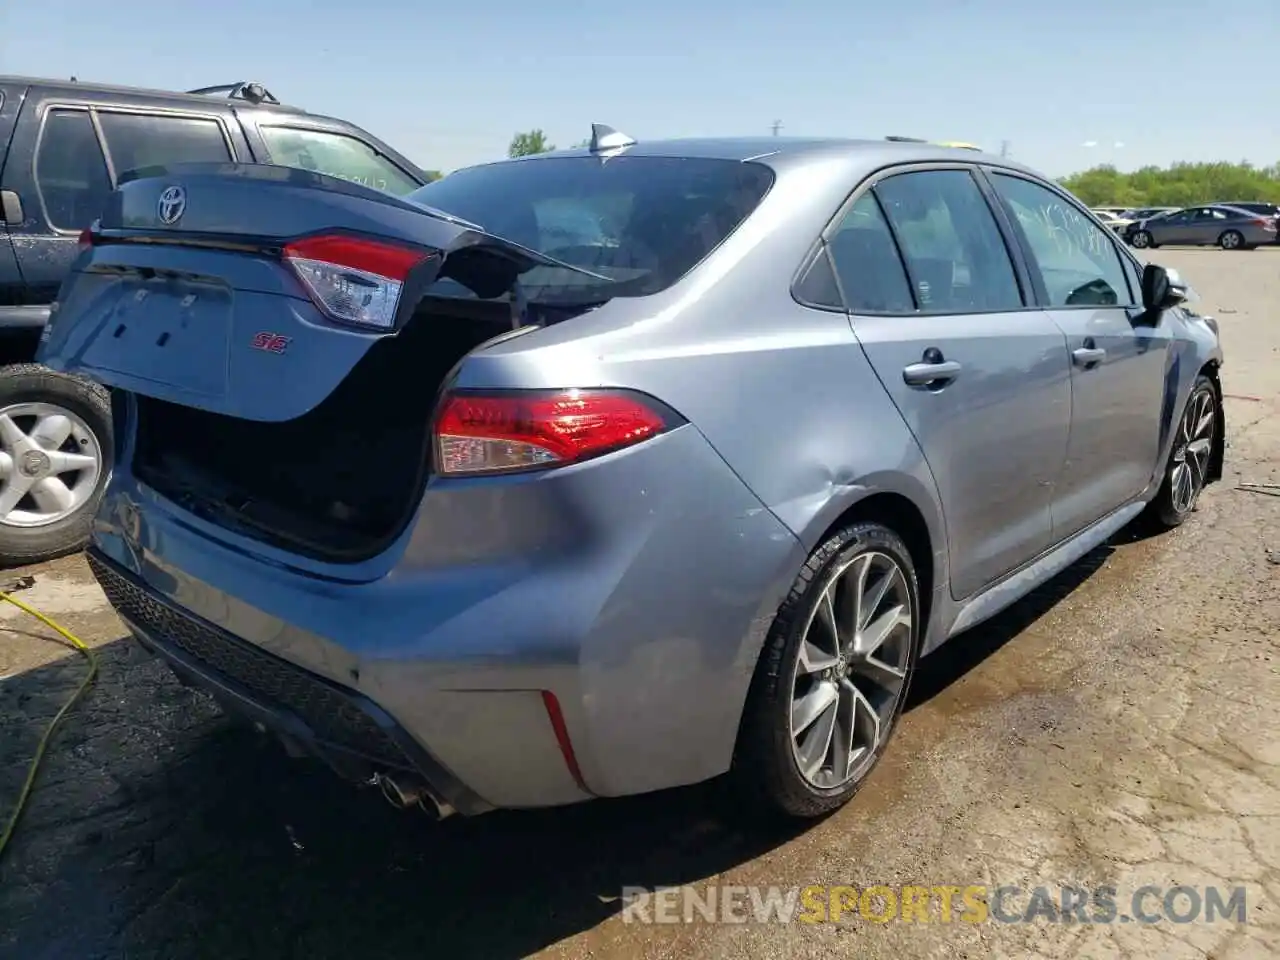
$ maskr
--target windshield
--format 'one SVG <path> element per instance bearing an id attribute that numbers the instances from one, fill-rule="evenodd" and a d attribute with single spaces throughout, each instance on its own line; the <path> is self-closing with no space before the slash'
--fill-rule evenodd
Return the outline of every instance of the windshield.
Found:
<path id="1" fill-rule="evenodd" d="M 655 294 L 675 283 L 729 236 L 757 206 L 774 181 L 771 169 L 759 164 L 716 159 L 620 156 L 604 159 L 594 156 L 531 159 L 462 169 L 415 191 L 406 198 L 481 226 L 485 231 L 604 277 L 609 281 L 551 266 L 537 266 L 521 278 L 528 297 L 544 301 L 566 301 Z"/>

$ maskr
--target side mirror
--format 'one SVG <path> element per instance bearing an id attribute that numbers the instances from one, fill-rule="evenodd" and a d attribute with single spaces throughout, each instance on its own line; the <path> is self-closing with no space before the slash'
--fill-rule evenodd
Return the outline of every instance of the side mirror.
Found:
<path id="1" fill-rule="evenodd" d="M 1156 264 L 1147 264 L 1143 271 L 1141 285 L 1142 289 L 1143 305 L 1147 311 L 1156 312 L 1165 310 L 1182 303 L 1188 299 L 1188 287 L 1176 273 Z"/>

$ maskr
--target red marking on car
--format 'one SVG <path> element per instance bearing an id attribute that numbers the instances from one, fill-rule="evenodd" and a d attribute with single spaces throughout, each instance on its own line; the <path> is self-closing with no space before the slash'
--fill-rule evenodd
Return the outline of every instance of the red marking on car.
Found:
<path id="1" fill-rule="evenodd" d="M 280 354 L 284 353 L 291 341 L 291 338 L 270 332 L 258 332 L 253 339 L 250 345 L 255 349 Z"/>

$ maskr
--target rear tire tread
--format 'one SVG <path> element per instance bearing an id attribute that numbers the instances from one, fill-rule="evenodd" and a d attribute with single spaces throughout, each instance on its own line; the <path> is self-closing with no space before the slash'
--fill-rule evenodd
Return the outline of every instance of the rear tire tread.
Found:
<path id="1" fill-rule="evenodd" d="M 910 690 L 911 679 L 918 661 L 922 631 L 918 578 L 907 546 L 895 532 L 877 522 L 859 521 L 836 530 L 813 551 L 795 579 L 772 624 L 759 658 L 744 711 L 732 771 L 735 798 L 749 815 L 766 818 L 808 819 L 823 816 L 845 805 L 867 781 L 885 751 Z M 891 725 L 872 762 L 860 780 L 824 792 L 806 784 L 794 768 L 789 733 L 776 714 L 789 708 L 791 669 L 798 645 L 797 631 L 805 620 L 813 589 L 836 558 L 859 546 L 892 554 L 906 576 L 914 605 L 912 649 L 901 699 Z"/>

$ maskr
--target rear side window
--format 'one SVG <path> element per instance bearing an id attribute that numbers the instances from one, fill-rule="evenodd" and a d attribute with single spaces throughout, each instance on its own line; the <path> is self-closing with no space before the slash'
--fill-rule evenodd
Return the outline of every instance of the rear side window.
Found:
<path id="1" fill-rule="evenodd" d="M 1118 250 L 1107 231 L 1088 218 L 1077 208 L 1055 192 L 1023 178 L 994 173 L 991 179 L 995 189 L 1020 225 L 1042 277 L 1048 297 L 1048 305 L 1054 307 L 1087 306 L 1108 306 L 1131 303 L 1130 292 Z"/>
<path id="2" fill-rule="evenodd" d="M 892 235 L 875 196 L 868 191 L 855 203 L 829 242 L 829 249 L 844 298 L 849 312 L 894 313 L 912 312 L 915 308 L 909 282 Z"/>
<path id="3" fill-rule="evenodd" d="M 184 162 L 218 162 L 232 159 L 221 125 L 216 120 L 170 116 L 118 113 L 98 111 L 98 117 L 118 179 L 128 173 L 149 167 Z"/>
<path id="4" fill-rule="evenodd" d="M 1023 301 L 1009 254 L 991 209 L 971 174 L 963 170 L 928 170 L 892 175 L 874 187 L 900 244 L 920 311 L 931 313 L 995 312 L 1022 308 Z"/>
<path id="5" fill-rule="evenodd" d="M 100 216 L 111 188 L 104 157 L 88 111 L 55 109 L 47 113 L 37 152 L 35 167 L 36 183 L 50 223 L 55 229 L 78 232 Z"/>
<path id="6" fill-rule="evenodd" d="M 367 143 L 354 137 L 328 131 L 312 130 L 282 126 L 263 125 L 258 128 L 274 164 L 316 172 L 396 195 L 404 195 L 419 187 L 419 183 Z"/>
<path id="7" fill-rule="evenodd" d="M 774 181 L 772 171 L 761 164 L 706 158 L 641 157 L 621 155 L 602 162 L 598 157 L 552 157 L 493 163 L 457 171 L 414 192 L 409 199 L 483 226 L 488 232 L 599 275 L 594 277 L 552 266 L 537 267 L 522 276 L 522 285 L 541 301 L 573 302 L 591 298 L 651 295 L 675 283 L 731 235 L 756 208 Z"/>

